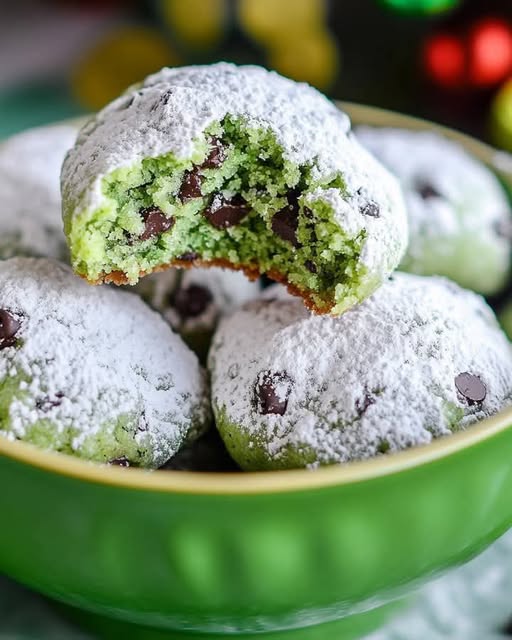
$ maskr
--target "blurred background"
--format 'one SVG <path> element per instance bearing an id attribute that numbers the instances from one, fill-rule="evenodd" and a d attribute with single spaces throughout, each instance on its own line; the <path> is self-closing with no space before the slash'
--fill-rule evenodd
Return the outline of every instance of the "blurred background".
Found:
<path id="1" fill-rule="evenodd" d="M 109 0 L 19 0 L 2 4 L 0 11 L 0 137 L 31 126 L 99 109 L 128 86 L 161 67 L 224 60 L 265 65 L 295 79 L 307 81 L 333 97 L 389 108 L 435 120 L 493 142 L 498 147 L 512 150 L 512 0 L 151 0 L 132 2 Z"/>

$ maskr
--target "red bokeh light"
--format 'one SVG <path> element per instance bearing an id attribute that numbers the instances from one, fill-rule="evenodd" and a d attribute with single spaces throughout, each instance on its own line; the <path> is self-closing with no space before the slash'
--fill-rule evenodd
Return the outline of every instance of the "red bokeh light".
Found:
<path id="1" fill-rule="evenodd" d="M 465 51 L 462 41 L 454 35 L 446 34 L 437 34 L 429 38 L 425 43 L 423 53 L 424 64 L 428 74 L 434 82 L 442 86 L 453 88 L 457 87 L 464 83 L 466 60 Z"/>
<path id="2" fill-rule="evenodd" d="M 503 81 L 512 71 L 512 28 L 504 21 L 496 19 L 486 19 L 477 23 L 473 28 L 469 36 L 469 79 L 471 84 L 482 87 L 491 87 Z"/>
<path id="3" fill-rule="evenodd" d="M 447 89 L 483 89 L 495 87 L 512 75 L 512 25 L 502 19 L 494 18 L 485 18 L 471 25 L 463 31 L 438 33 L 431 36 L 425 41 L 423 51 L 423 65 L 429 78 L 436 84 Z"/>

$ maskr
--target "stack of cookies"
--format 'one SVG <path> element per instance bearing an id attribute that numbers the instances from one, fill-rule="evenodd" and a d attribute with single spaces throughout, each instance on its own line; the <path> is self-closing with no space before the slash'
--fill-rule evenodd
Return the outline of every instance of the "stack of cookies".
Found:
<path id="1" fill-rule="evenodd" d="M 298 468 L 344 463 L 394 452 L 464 429 L 510 404 L 512 397 L 512 349 L 484 299 L 459 285 L 487 295 L 504 288 L 510 267 L 511 213 L 507 195 L 492 173 L 453 143 L 433 134 L 364 128 L 353 134 L 349 117 L 314 89 L 260 68 L 220 64 L 163 70 L 134 86 L 76 131 L 72 125 L 35 130 L 9 140 L 0 150 L 0 338 L 0 435 L 99 462 L 128 466 L 207 469 L 235 465 L 246 470 Z"/>

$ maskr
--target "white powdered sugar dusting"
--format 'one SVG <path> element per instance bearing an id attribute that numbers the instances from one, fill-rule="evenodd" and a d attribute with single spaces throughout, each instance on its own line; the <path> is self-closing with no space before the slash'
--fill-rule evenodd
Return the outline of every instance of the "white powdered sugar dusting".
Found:
<path id="1" fill-rule="evenodd" d="M 205 380 L 196 357 L 162 319 L 133 294 L 106 287 L 92 287 L 73 275 L 69 268 L 53 260 L 25 258 L 15 258 L 0 262 L 0 308 L 18 320 L 21 325 L 16 335 L 17 345 L 0 348 L 0 380 L 4 386 L 11 379 L 22 391 L 2 396 L 9 419 L 0 423 L 0 434 L 23 439 L 34 425 L 47 419 L 62 433 L 70 431 L 73 435 L 72 449 L 79 454 L 86 439 L 97 436 L 100 450 L 102 434 L 111 432 L 120 418 L 127 417 L 138 444 L 149 449 L 152 464 L 156 467 L 170 459 L 189 434 L 190 429 L 205 424 L 208 416 Z"/>
<path id="2" fill-rule="evenodd" d="M 500 237 L 499 229 L 505 227 L 510 229 L 512 223 L 510 206 L 505 191 L 492 171 L 463 149 L 459 144 L 431 131 L 410 131 L 401 129 L 360 126 L 356 131 L 357 138 L 395 175 L 400 179 L 404 192 L 409 215 L 410 241 L 409 254 L 413 257 L 421 256 L 425 249 L 422 245 L 428 240 L 445 237 L 449 238 L 467 232 L 474 232 L 488 236 L 494 242 L 509 246 L 510 240 L 506 237 Z M 435 190 L 436 197 L 421 194 L 422 189 Z M 452 247 L 447 243 L 447 252 Z"/>
<path id="3" fill-rule="evenodd" d="M 109 105 L 82 129 L 75 147 L 68 155 L 63 167 L 62 178 L 63 197 L 71 215 L 96 210 L 105 199 L 101 187 L 103 177 L 119 167 L 129 167 L 147 157 L 155 157 L 170 152 L 183 159 L 190 158 L 197 140 L 204 138 L 204 130 L 213 123 L 221 121 L 227 114 L 245 118 L 248 126 L 268 128 L 272 130 L 283 149 L 284 156 L 295 164 L 311 164 L 313 180 L 328 181 L 341 173 L 347 187 L 342 206 L 336 213 L 344 228 L 365 228 L 367 233 L 363 262 L 370 268 L 384 270 L 392 255 L 395 261 L 405 249 L 407 234 L 405 208 L 397 181 L 361 147 L 349 131 L 351 121 L 334 104 L 310 86 L 294 82 L 259 67 L 220 63 L 207 66 L 196 66 L 162 70 Z M 362 195 L 379 206 L 379 216 L 362 215 L 359 206 Z"/>
<path id="4" fill-rule="evenodd" d="M 219 412 L 224 411 L 228 422 L 237 426 L 264 450 L 269 459 L 277 461 L 290 450 L 315 452 L 316 464 L 339 463 L 428 443 L 435 437 L 446 435 L 497 412 L 512 401 L 512 348 L 497 324 L 493 314 L 482 298 L 442 278 L 430 278 L 396 273 L 371 298 L 337 318 L 311 315 L 300 302 L 281 292 L 283 288 L 273 287 L 259 300 L 248 304 L 220 323 L 210 354 L 213 406 Z M 282 416 L 275 413 L 262 414 L 255 399 L 255 388 L 263 371 L 281 385 L 284 374 L 290 379 L 286 409 Z M 467 373 L 485 395 L 482 402 L 463 396 L 456 386 L 455 377 Z"/>
<path id="5" fill-rule="evenodd" d="M 0 144 L 0 258 L 6 258 L 16 254 L 22 254 L 60 258 L 64 256 L 66 244 L 62 226 L 60 183 L 61 166 L 66 153 L 74 144 L 79 127 L 69 124 L 60 124 L 31 129 L 11 137 Z"/>

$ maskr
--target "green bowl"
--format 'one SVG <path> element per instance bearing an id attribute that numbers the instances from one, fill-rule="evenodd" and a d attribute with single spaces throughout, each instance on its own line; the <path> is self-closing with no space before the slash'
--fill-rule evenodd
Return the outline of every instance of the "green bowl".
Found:
<path id="1" fill-rule="evenodd" d="M 423 447 L 367 461 L 309 471 L 226 474 L 160 472 L 100 467 L 66 456 L 36 450 L 29 445 L 0 438 L 0 571 L 66 606 L 65 611 L 103 638 L 218 640 L 223 638 L 313 640 L 357 638 L 380 624 L 405 596 L 431 577 L 471 558 L 512 525 L 512 408 L 472 428 Z M 435 125 L 371 108 L 347 105 L 354 122 L 442 130 Z M 447 133 L 492 166 L 497 153 L 484 145 L 453 132 Z"/>

